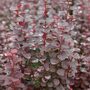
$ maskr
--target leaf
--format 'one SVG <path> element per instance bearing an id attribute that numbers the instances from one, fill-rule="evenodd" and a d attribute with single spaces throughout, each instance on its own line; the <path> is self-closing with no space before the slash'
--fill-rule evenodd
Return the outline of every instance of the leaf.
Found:
<path id="1" fill-rule="evenodd" d="M 58 86 L 60 82 L 59 79 L 54 79 L 53 81 L 55 86 Z"/>
<path id="2" fill-rule="evenodd" d="M 17 53 L 17 49 L 13 49 L 12 48 L 11 53 L 16 54 Z"/>
<path id="3" fill-rule="evenodd" d="M 48 52 L 44 53 L 46 54 L 46 60 L 50 60 L 50 57 Z"/>
<path id="4" fill-rule="evenodd" d="M 31 81 L 32 80 L 31 77 L 29 77 L 24 80 L 28 81 Z"/>
<path id="5" fill-rule="evenodd" d="M 42 64 L 39 62 L 35 63 L 32 63 L 31 66 L 33 68 L 37 68 Z"/>
<path id="6" fill-rule="evenodd" d="M 5 78 L 5 81 L 3 85 L 3 86 L 10 85 L 12 83 L 8 77 L 6 80 Z"/>
<path id="7" fill-rule="evenodd" d="M 41 51 L 40 50 L 39 48 L 36 48 L 36 51 L 37 53 Z"/>
<path id="8" fill-rule="evenodd" d="M 26 24 L 26 22 L 22 21 L 20 21 L 19 24 L 21 26 L 25 26 Z"/>
<path id="9" fill-rule="evenodd" d="M 34 80 L 34 83 L 35 87 L 39 87 L 40 85 L 40 81 L 41 80 L 38 79 Z"/>
<path id="10" fill-rule="evenodd" d="M 59 69 L 58 68 L 57 73 L 59 76 L 64 76 L 65 71 L 63 70 L 65 69 Z"/>
<path id="11" fill-rule="evenodd" d="M 51 58 L 53 59 L 50 59 L 50 63 L 53 65 L 55 65 L 59 63 L 59 60 L 55 58 Z"/>

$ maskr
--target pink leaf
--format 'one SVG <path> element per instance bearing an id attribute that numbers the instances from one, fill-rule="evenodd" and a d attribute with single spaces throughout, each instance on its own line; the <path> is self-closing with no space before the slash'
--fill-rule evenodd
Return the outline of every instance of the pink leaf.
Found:
<path id="1" fill-rule="evenodd" d="M 16 54 L 17 53 L 17 49 L 12 49 L 11 52 L 12 54 Z"/>

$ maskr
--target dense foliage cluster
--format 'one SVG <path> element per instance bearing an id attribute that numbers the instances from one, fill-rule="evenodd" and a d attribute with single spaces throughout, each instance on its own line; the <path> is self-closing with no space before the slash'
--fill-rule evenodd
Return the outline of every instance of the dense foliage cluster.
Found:
<path id="1" fill-rule="evenodd" d="M 13 0 L 2 0 L 4 1 L 0 1 L 0 90 L 90 90 L 90 4 L 90 0 Z"/>

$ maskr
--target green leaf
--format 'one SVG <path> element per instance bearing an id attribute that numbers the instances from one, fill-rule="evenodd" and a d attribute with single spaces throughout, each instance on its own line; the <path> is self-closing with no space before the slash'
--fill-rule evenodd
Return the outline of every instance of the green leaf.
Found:
<path id="1" fill-rule="evenodd" d="M 40 52 L 40 49 L 38 48 L 36 48 L 36 52 Z"/>
<path id="2" fill-rule="evenodd" d="M 40 85 L 40 81 L 41 80 L 38 79 L 34 80 L 34 83 L 35 87 L 39 87 Z"/>
<path id="3" fill-rule="evenodd" d="M 32 63 L 31 66 L 33 68 L 37 68 L 42 64 L 39 62 L 37 63 Z"/>

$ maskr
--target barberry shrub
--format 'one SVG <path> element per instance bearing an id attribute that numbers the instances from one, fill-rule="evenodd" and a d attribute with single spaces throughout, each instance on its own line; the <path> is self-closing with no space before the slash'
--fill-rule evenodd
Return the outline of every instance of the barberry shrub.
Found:
<path id="1" fill-rule="evenodd" d="M 0 15 L 1 24 L 0 22 L 0 78 L 0 90 L 89 90 L 90 88 L 90 72 L 89 74 L 90 68 L 90 31 L 89 29 L 90 19 L 89 5 L 90 1 L 89 0 L 83 1 L 85 0 L 18 0 L 12 1 L 14 0 L 8 0 L 10 1 L 2 0 L 4 1 L 0 1 L 3 6 L 0 10 L 1 14 Z"/>

